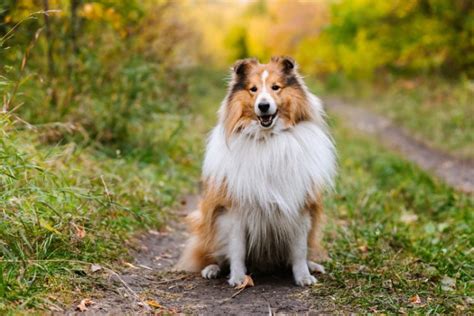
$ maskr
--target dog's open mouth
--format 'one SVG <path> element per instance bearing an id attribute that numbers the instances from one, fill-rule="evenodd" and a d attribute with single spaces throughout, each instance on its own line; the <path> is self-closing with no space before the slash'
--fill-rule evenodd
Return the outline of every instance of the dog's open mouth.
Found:
<path id="1" fill-rule="evenodd" d="M 270 115 L 266 115 L 258 116 L 259 121 L 261 126 L 267 128 L 271 126 L 272 126 L 273 122 L 277 115 L 277 112 L 274 113 L 276 114 Z"/>

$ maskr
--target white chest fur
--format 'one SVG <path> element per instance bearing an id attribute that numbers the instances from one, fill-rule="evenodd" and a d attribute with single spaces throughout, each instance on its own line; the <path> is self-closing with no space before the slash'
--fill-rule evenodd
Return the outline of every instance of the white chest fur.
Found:
<path id="1" fill-rule="evenodd" d="M 229 196 L 233 202 L 244 208 L 258 208 L 265 212 L 279 209 L 282 213 L 293 217 L 298 213 L 308 197 L 316 194 L 315 190 L 319 190 L 332 183 L 332 179 L 335 172 L 335 157 L 333 144 L 323 129 L 313 122 L 302 122 L 289 129 L 280 131 L 276 134 L 264 139 L 258 139 L 245 134 L 233 136 L 226 142 L 224 130 L 221 125 L 216 126 L 209 138 L 203 170 L 203 176 L 218 185 L 226 184 Z"/>

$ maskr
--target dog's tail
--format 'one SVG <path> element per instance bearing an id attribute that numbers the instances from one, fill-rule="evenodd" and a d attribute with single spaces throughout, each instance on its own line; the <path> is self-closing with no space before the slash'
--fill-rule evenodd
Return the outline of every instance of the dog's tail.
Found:
<path id="1" fill-rule="evenodd" d="M 186 219 L 187 223 L 191 229 L 192 236 L 189 239 L 186 244 L 182 254 L 178 262 L 175 266 L 174 269 L 178 271 L 197 272 L 201 271 L 202 268 L 206 266 L 206 258 L 207 256 L 205 250 L 199 237 L 196 233 L 199 228 L 202 220 L 200 211 L 196 210 L 189 214 Z"/>

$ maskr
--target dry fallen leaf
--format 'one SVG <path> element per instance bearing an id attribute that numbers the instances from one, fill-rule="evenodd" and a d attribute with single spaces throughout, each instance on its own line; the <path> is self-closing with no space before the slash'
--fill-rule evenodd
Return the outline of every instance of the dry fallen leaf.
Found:
<path id="1" fill-rule="evenodd" d="M 410 301 L 411 304 L 415 304 L 417 305 L 422 303 L 421 299 L 420 298 L 416 293 L 414 296 L 410 297 L 409 301 Z"/>
<path id="2" fill-rule="evenodd" d="M 240 294 L 245 288 L 249 287 L 253 287 L 254 285 L 253 279 L 248 275 L 245 275 L 245 279 L 244 279 L 243 283 L 235 287 L 238 291 L 237 291 L 232 295 L 232 299 L 233 298 Z"/>
<path id="3" fill-rule="evenodd" d="M 72 224 L 76 231 L 75 234 L 77 238 L 82 239 L 86 236 L 86 232 L 84 227 L 80 226 L 77 225 L 73 223 L 74 224 Z"/>
<path id="4" fill-rule="evenodd" d="M 248 287 L 253 287 L 254 285 L 253 279 L 248 275 L 245 275 L 245 278 L 243 283 L 235 287 L 235 289 L 239 289 L 238 290 L 247 288 Z"/>
<path id="5" fill-rule="evenodd" d="M 157 308 L 163 308 L 161 307 L 163 306 L 154 300 L 147 300 L 146 302 L 150 307 Z"/>
<path id="6" fill-rule="evenodd" d="M 95 303 L 92 300 L 88 299 L 84 299 L 76 306 L 76 310 L 79 310 L 81 312 L 87 311 L 88 309 L 87 307 Z"/>
<path id="7" fill-rule="evenodd" d="M 358 247 L 358 250 L 363 253 L 367 253 L 368 251 L 368 246 L 366 245 L 362 245 Z"/>
<path id="8" fill-rule="evenodd" d="M 100 265 L 96 264 L 92 264 L 90 268 L 91 272 L 94 273 L 100 270 L 102 270 L 102 267 Z"/>

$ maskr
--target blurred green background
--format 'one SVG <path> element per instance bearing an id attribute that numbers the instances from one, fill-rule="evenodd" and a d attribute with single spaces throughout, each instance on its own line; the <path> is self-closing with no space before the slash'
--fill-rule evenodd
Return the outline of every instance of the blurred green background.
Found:
<path id="1" fill-rule="evenodd" d="M 290 55 L 296 59 L 311 89 L 324 98 L 338 98 L 390 118 L 411 135 L 430 146 L 466 160 L 474 159 L 474 2 L 469 0 L 361 0 L 267 1 L 65 0 L 2 0 L 0 10 L 0 310 L 67 308 L 78 294 L 97 292 L 98 277 L 87 276 L 87 264 L 98 263 L 120 270 L 120 260 L 130 260 L 131 236 L 148 229 L 160 229 L 172 216 L 180 195 L 197 191 L 205 135 L 214 124 L 217 107 L 224 96 L 229 69 L 236 59 L 254 56 L 265 62 L 273 55 Z M 473 305 L 466 298 L 472 296 L 473 197 L 455 191 L 400 158 L 385 151 L 374 140 L 355 135 L 336 117 L 329 120 L 339 148 L 341 171 L 336 191 L 327 201 L 331 222 L 326 242 L 334 260 L 329 266 L 331 277 L 323 279 L 324 287 L 312 289 L 314 295 L 332 297 L 354 309 L 403 313 L 410 309 L 410 296 L 421 295 L 420 313 L 465 313 Z"/>

